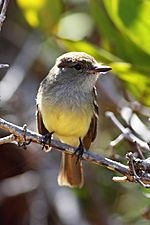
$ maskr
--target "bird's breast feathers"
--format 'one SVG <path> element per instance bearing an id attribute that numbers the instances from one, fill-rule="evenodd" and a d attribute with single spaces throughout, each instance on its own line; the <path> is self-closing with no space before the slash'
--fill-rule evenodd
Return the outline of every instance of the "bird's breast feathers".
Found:
<path id="1" fill-rule="evenodd" d="M 80 137 L 84 137 L 86 134 L 89 128 L 93 112 L 92 111 L 91 107 L 87 106 L 83 106 L 79 108 L 75 109 L 74 107 L 67 107 L 63 104 L 59 105 L 52 105 L 44 103 L 41 106 L 42 115 L 44 124 L 47 130 L 52 131 L 54 131 L 56 135 L 60 136 L 64 136 L 68 137 L 69 136 Z"/>
<path id="2" fill-rule="evenodd" d="M 44 125 L 49 132 L 54 132 L 56 137 L 68 144 L 74 144 L 74 141 L 70 140 L 71 137 L 75 140 L 79 140 L 79 137 L 83 138 L 87 134 L 91 121 L 93 114 L 94 109 L 93 102 L 94 101 L 92 92 L 85 93 L 81 88 L 77 90 L 72 88 L 73 89 L 67 88 L 57 86 L 55 88 L 51 88 L 48 93 L 43 89 L 41 93 L 37 97 L 37 102 L 40 112 L 41 110 Z"/>

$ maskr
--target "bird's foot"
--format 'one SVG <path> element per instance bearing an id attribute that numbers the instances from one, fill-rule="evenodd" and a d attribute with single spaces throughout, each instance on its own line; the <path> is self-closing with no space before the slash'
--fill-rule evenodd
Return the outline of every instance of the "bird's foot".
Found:
<path id="1" fill-rule="evenodd" d="M 24 140 L 22 143 L 18 143 L 18 147 L 24 147 L 22 148 L 26 150 L 27 149 L 27 145 L 29 145 L 32 141 L 32 139 L 31 139 L 28 141 Z"/>
<path id="2" fill-rule="evenodd" d="M 50 132 L 45 135 L 44 136 L 44 137 L 41 143 L 42 143 L 42 150 L 46 150 L 47 151 L 51 146 L 51 142 L 52 136 L 54 132 Z"/>
<path id="3" fill-rule="evenodd" d="M 84 151 L 84 146 L 80 137 L 79 140 L 80 141 L 79 145 L 73 154 L 74 157 L 76 155 L 77 156 L 76 165 L 81 158 L 82 160 L 82 158 Z"/>

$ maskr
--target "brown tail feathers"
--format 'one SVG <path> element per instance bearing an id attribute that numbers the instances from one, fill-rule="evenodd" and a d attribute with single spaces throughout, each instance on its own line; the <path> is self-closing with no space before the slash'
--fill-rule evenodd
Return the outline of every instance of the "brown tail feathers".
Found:
<path id="1" fill-rule="evenodd" d="M 62 153 L 62 156 L 60 169 L 58 177 L 58 184 L 62 186 L 76 187 L 80 187 L 80 189 L 83 185 L 83 175 L 82 162 L 80 161 L 77 162 L 77 156 L 73 156 L 68 154 Z"/>

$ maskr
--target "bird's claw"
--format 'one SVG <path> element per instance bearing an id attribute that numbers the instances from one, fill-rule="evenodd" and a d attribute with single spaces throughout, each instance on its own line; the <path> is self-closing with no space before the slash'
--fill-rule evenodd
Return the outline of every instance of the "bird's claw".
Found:
<path id="1" fill-rule="evenodd" d="M 77 164 L 80 159 L 82 159 L 83 154 L 84 152 L 84 148 L 83 144 L 81 140 L 81 138 L 79 138 L 80 144 L 79 145 L 73 154 L 74 157 L 76 154 L 77 158 L 76 163 Z"/>
<path id="2" fill-rule="evenodd" d="M 51 143 L 52 135 L 54 132 L 49 132 L 51 133 L 46 133 L 48 134 L 44 135 L 44 137 L 41 143 L 42 143 L 42 150 L 46 149 L 46 150 L 51 147 Z M 48 144 L 48 148 L 47 146 Z"/>
<path id="3" fill-rule="evenodd" d="M 18 147 L 24 147 L 22 148 L 26 150 L 28 148 L 26 146 L 30 144 L 32 141 L 32 139 L 28 140 L 30 141 L 26 141 L 26 140 L 21 143 L 18 143 Z"/>

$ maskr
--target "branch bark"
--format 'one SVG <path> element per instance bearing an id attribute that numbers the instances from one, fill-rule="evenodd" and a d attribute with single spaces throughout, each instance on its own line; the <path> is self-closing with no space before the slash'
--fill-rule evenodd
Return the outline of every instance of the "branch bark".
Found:
<path id="1" fill-rule="evenodd" d="M 23 145 L 26 143 L 31 141 L 38 144 L 42 145 L 44 137 L 44 136 L 41 135 L 37 133 L 26 128 L 26 124 L 22 127 L 18 126 L 7 121 L 3 119 L 0 119 L 0 128 L 12 134 L 6 137 L 0 138 L 0 144 L 10 143 L 14 143 L 19 145 Z M 106 167 L 106 168 L 115 172 L 118 172 L 124 176 L 123 178 L 115 177 L 113 180 L 117 182 L 137 182 L 129 166 L 127 166 L 119 162 L 112 160 L 100 155 L 90 151 L 85 150 L 82 156 L 82 160 L 88 161 L 88 162 L 96 164 L 100 166 Z M 67 154 L 72 154 L 75 152 L 76 148 L 73 147 L 56 140 L 51 140 L 51 147 L 59 151 L 64 152 Z M 141 181 L 145 184 L 150 184 L 150 172 L 146 172 L 142 174 Z"/>
<path id="2" fill-rule="evenodd" d="M 6 13 L 7 8 L 9 1 L 10 0 L 4 0 L 3 2 L 0 0 L 0 9 L 1 7 L 0 16 L 0 31 L 1 31 L 3 23 L 6 17 L 5 15 Z M 0 64 L 0 69 L 9 67 L 9 65 L 7 64 Z"/>
<path id="3" fill-rule="evenodd" d="M 3 2 L 1 11 L 0 16 L 0 30 L 1 32 L 2 25 L 6 17 L 5 15 L 6 13 L 7 8 L 9 1 L 10 0 L 4 0 L 4 2 Z"/>

